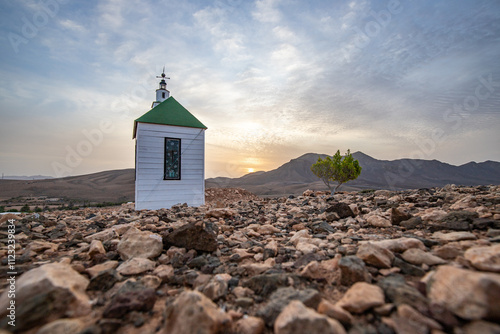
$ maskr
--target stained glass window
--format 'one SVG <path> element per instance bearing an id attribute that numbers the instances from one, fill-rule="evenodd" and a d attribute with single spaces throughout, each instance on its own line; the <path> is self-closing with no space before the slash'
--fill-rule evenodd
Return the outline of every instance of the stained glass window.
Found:
<path id="1" fill-rule="evenodd" d="M 164 180 L 181 180 L 181 140 L 176 138 L 165 138 L 165 150 L 164 173 Z"/>

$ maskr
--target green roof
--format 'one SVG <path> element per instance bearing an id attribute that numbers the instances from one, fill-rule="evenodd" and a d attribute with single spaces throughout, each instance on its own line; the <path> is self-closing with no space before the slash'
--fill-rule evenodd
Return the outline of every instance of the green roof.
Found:
<path id="1" fill-rule="evenodd" d="M 134 121 L 134 129 L 133 138 L 135 138 L 137 125 L 138 122 L 145 123 L 159 124 L 177 126 L 207 129 L 207 127 L 203 124 L 177 101 L 172 97 L 168 98 Z"/>

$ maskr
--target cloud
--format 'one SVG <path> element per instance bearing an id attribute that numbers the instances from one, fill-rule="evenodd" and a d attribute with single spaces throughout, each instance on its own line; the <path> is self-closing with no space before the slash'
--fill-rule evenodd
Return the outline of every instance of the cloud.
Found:
<path id="1" fill-rule="evenodd" d="M 257 0 L 255 3 L 255 9 L 252 13 L 252 16 L 257 20 L 263 23 L 278 23 L 281 19 L 282 14 L 278 8 L 276 8 L 276 5 L 279 4 L 279 0 Z"/>
<path id="2" fill-rule="evenodd" d="M 97 9 L 99 14 L 99 21 L 102 26 L 115 31 L 123 26 L 125 20 L 123 16 L 123 9 L 128 7 L 132 3 L 128 2 L 124 2 L 120 0 L 106 0 L 99 2 Z"/>
<path id="3" fill-rule="evenodd" d="M 81 25 L 76 22 L 69 19 L 64 19 L 59 22 L 59 23 L 63 28 L 74 31 L 75 32 L 82 33 L 86 32 L 86 29 Z"/>
<path id="4" fill-rule="evenodd" d="M 296 35 L 287 27 L 281 26 L 277 26 L 273 28 L 273 32 L 276 37 L 284 42 L 291 42 L 295 40 L 296 39 Z"/>
<path id="5" fill-rule="evenodd" d="M 202 34 L 208 33 L 213 46 L 213 51 L 221 57 L 223 62 L 239 62 L 252 59 L 245 45 L 246 41 L 246 37 L 240 33 L 238 25 L 230 20 L 231 11 L 224 7 L 207 7 L 194 13 L 193 16 L 200 28 Z"/>

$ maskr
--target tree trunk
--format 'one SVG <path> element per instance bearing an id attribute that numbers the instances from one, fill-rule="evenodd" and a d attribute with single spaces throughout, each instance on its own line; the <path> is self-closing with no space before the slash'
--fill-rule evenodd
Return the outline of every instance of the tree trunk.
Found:
<path id="1" fill-rule="evenodd" d="M 334 189 L 332 195 L 331 193 L 332 197 L 338 189 L 342 184 L 343 183 L 338 183 L 338 184 Z"/>
<path id="2" fill-rule="evenodd" d="M 324 179 L 322 179 L 324 183 L 328 188 L 330 191 L 331 192 L 332 192 L 332 188 L 329 181 Z"/>

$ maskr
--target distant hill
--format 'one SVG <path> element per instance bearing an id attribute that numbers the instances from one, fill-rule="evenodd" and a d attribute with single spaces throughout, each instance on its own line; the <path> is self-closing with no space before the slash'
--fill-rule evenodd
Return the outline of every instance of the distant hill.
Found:
<path id="1" fill-rule="evenodd" d="M 1 179 L 10 180 L 37 180 L 48 179 L 52 179 L 55 177 L 49 176 L 40 175 L 26 176 L 19 176 L 15 175 L 3 176 L 3 174 Z"/>
<path id="2" fill-rule="evenodd" d="M 362 173 L 357 179 L 342 186 L 339 190 L 368 189 L 392 189 L 396 190 L 435 187 L 443 186 L 447 184 L 472 185 L 500 184 L 500 163 L 491 161 L 480 163 L 471 162 L 460 166 L 455 166 L 435 160 L 402 159 L 390 161 L 375 159 L 361 152 L 354 152 L 353 157 L 358 160 L 362 168 Z M 241 187 L 260 195 L 298 194 L 307 189 L 328 189 L 310 170 L 311 165 L 316 162 L 319 156 L 325 158 L 325 154 L 307 153 L 286 163 L 276 169 L 266 172 L 251 173 L 239 178 L 214 178 L 205 180 L 207 187 Z"/>
<path id="3" fill-rule="evenodd" d="M 134 185 L 135 169 L 124 169 L 122 170 L 113 170 L 84 175 L 40 180 L 0 180 L 0 200 L 8 199 L 20 196 L 29 196 L 34 197 L 43 196 L 100 202 L 111 202 L 134 201 Z"/>
<path id="4" fill-rule="evenodd" d="M 467 185 L 477 185 L 500 184 L 500 163 L 491 161 L 479 163 L 472 162 L 459 166 L 455 166 L 434 160 L 422 160 L 402 159 L 390 161 L 375 159 L 361 152 L 355 152 L 352 156 L 358 160 L 363 169 L 359 178 L 342 186 L 339 190 L 384 189 L 408 189 L 438 187 L 448 184 Z M 134 169 L 125 169 L 107 171 L 86 175 L 40 180 L 0 180 L 0 201 L 20 196 L 43 196 L 100 202 L 118 202 L 134 200 Z M 308 153 L 290 161 L 271 171 L 251 173 L 238 178 L 229 178 L 221 177 L 206 179 L 206 187 L 236 187 L 243 188 L 256 194 L 272 196 L 294 194 L 301 194 L 305 189 L 326 190 L 326 186 L 310 170 L 310 166 L 317 161 L 318 156 L 324 157 L 327 155 L 312 153 Z"/>

